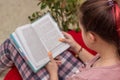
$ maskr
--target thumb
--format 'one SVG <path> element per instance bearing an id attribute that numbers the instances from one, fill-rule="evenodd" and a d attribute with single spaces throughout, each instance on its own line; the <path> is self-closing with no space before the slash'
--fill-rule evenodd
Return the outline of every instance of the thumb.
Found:
<path id="1" fill-rule="evenodd" d="M 51 52 L 48 52 L 48 55 L 51 62 L 55 60 L 54 59 Z"/>
<path id="2" fill-rule="evenodd" d="M 59 38 L 59 41 L 62 42 L 70 44 L 70 40 L 68 39 L 63 38 Z"/>

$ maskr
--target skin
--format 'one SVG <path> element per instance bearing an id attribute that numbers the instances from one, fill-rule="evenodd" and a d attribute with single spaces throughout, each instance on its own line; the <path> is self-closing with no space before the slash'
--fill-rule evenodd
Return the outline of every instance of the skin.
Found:
<path id="1" fill-rule="evenodd" d="M 90 47 L 88 48 L 92 49 L 100 54 L 100 59 L 97 60 L 93 65 L 93 67 L 102 67 L 114 65 L 120 63 L 120 58 L 118 54 L 116 46 L 114 46 L 114 45 L 103 40 L 103 39 L 93 32 L 90 31 L 86 32 L 82 26 L 81 24 L 80 29 L 81 27 L 82 36 L 83 40 L 87 47 Z M 50 75 L 50 80 L 58 80 L 58 67 L 56 62 L 53 58 L 52 55 L 53 54 L 49 55 L 49 57 L 51 61 L 46 65 L 46 69 L 47 69 Z M 60 41 L 67 43 L 72 47 L 70 49 L 76 53 L 78 53 L 79 50 L 81 46 L 72 38 L 72 36 L 65 32 L 63 32 L 63 33 L 65 37 L 66 38 Z M 92 55 L 87 51 L 83 48 L 79 55 L 79 58 L 84 62 L 91 60 L 94 56 Z"/>

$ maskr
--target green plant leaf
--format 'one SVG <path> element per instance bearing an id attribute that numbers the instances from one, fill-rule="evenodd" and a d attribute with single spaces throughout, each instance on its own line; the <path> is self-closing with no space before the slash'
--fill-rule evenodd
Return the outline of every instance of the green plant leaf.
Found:
<path id="1" fill-rule="evenodd" d="M 77 28 L 74 30 L 79 31 L 78 23 L 77 18 L 77 8 L 80 3 L 84 1 L 85 0 L 39 0 L 38 4 L 37 4 L 40 8 L 40 10 L 35 12 L 30 16 L 28 16 L 28 19 L 32 22 L 34 21 L 49 11 L 52 15 L 55 20 L 56 22 L 57 20 L 58 25 L 61 26 L 64 31 L 68 31 L 69 29 L 69 25 L 72 24 L 74 25 L 77 24 Z M 47 9 L 49 10 L 46 10 Z"/>
<path id="2" fill-rule="evenodd" d="M 32 17 L 36 17 L 36 14 L 34 13 L 33 12 Z"/>
<path id="3" fill-rule="evenodd" d="M 45 3 L 41 3 L 41 10 L 45 9 L 47 6 L 47 4 Z"/>

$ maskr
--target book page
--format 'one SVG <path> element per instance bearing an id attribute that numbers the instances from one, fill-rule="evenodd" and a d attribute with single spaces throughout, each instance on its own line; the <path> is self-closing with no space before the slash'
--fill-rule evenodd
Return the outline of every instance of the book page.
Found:
<path id="1" fill-rule="evenodd" d="M 36 32 L 39 38 L 42 42 L 46 48 L 48 52 L 51 51 L 52 52 L 54 57 L 61 53 L 69 47 L 69 45 L 61 42 L 60 43 L 59 38 L 63 38 L 64 37 L 60 30 L 59 29 L 58 25 L 57 25 L 53 19 L 52 20 L 50 16 L 49 16 L 47 17 L 46 17 L 40 21 L 33 24 L 32 23 L 33 28 Z"/>
<path id="2" fill-rule="evenodd" d="M 37 33 L 33 31 L 35 30 L 32 29 L 32 27 L 27 27 L 22 29 L 21 27 L 21 30 L 17 30 L 17 33 L 22 35 L 19 35 L 19 39 L 21 39 L 21 44 L 22 42 L 23 46 L 25 49 L 27 53 L 25 53 L 26 55 L 30 57 L 30 60 L 31 58 L 34 63 L 31 63 L 37 65 L 39 62 L 40 64 L 42 59 L 43 61 L 47 56 L 47 51 L 44 46 L 44 44 L 43 46 L 41 41 L 36 34 Z"/>

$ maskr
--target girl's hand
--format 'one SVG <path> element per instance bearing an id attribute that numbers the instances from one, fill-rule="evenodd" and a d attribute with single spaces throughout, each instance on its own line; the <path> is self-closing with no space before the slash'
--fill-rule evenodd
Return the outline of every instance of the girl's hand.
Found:
<path id="1" fill-rule="evenodd" d="M 70 49 L 72 51 L 75 53 L 78 53 L 81 47 L 73 38 L 71 35 L 65 32 L 63 32 L 64 37 L 65 35 L 65 40 L 64 38 L 60 38 L 60 41 L 66 43 L 67 43 L 71 46 Z"/>
<path id="2" fill-rule="evenodd" d="M 60 63 L 60 61 L 56 60 L 53 59 L 51 51 L 50 53 L 49 51 L 48 55 L 50 59 L 50 62 L 46 65 L 46 69 L 47 69 L 50 75 L 50 77 L 55 77 L 53 78 L 57 77 L 58 73 L 58 67 L 57 63 Z"/>

